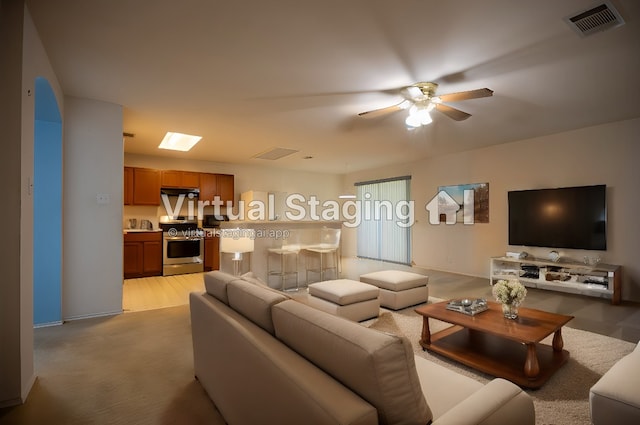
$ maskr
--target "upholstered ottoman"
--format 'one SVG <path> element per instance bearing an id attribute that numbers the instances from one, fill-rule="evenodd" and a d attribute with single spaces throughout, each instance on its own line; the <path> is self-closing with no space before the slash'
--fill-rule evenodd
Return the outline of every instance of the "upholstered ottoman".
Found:
<path id="1" fill-rule="evenodd" d="M 355 321 L 361 321 L 379 316 L 380 303 L 378 298 L 379 292 L 379 288 L 373 285 L 347 279 L 339 279 L 319 282 L 308 285 L 309 296 L 308 301 L 309 305 L 323 311 Z"/>
<path id="2" fill-rule="evenodd" d="M 428 300 L 428 276 L 410 272 L 395 270 L 387 270 L 368 273 L 360 276 L 360 281 L 377 286 L 380 290 L 380 302 L 381 306 L 396 310 L 425 302 Z"/>

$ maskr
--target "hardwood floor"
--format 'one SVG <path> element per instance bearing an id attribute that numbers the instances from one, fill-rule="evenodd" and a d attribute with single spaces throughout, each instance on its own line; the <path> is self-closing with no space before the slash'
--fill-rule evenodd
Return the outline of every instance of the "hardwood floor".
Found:
<path id="1" fill-rule="evenodd" d="M 193 273 L 170 276 L 160 276 L 144 278 L 128 279 L 124 280 L 123 289 L 123 309 L 125 313 L 130 312 L 148 310 L 181 305 L 188 304 L 188 293 L 195 291 L 204 291 L 203 277 L 203 273 Z"/>

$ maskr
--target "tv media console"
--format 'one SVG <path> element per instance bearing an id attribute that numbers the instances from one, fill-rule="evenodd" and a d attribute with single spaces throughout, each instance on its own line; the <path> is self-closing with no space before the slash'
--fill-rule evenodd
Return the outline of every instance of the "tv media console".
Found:
<path id="1" fill-rule="evenodd" d="M 560 261 L 556 262 L 532 258 L 492 257 L 490 265 L 490 281 L 491 285 L 500 280 L 518 279 L 524 286 L 529 287 L 559 291 L 611 299 L 611 303 L 615 305 L 620 304 L 621 298 L 622 266 L 604 264 L 590 265 L 576 262 Z"/>

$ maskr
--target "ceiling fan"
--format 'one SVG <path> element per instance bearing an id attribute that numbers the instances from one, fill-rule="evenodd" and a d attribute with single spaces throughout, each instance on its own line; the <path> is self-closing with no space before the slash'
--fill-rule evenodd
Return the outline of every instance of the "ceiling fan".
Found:
<path id="1" fill-rule="evenodd" d="M 418 127 L 431 123 L 431 118 L 429 112 L 434 109 L 457 121 L 461 121 L 470 117 L 471 115 L 463 111 L 444 104 L 443 102 L 452 102 L 492 96 L 493 91 L 487 88 L 447 94 L 437 96 L 435 94 L 438 84 L 431 82 L 420 82 L 400 89 L 400 93 L 404 98 L 404 100 L 394 105 L 378 109 L 362 112 L 358 114 L 360 117 L 371 118 L 376 117 L 399 110 L 410 109 L 410 114 L 406 121 L 407 126 L 412 127 Z"/>

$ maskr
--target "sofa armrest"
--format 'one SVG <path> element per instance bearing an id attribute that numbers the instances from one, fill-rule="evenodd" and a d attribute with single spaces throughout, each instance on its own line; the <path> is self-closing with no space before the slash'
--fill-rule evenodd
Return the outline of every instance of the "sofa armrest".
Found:
<path id="1" fill-rule="evenodd" d="M 638 387 L 640 372 L 640 342 L 631 353 L 623 357 L 606 372 L 591 388 L 589 394 L 590 410 L 592 423 L 598 425 L 612 423 L 620 424 L 627 423 L 637 423 L 640 419 L 640 394 Z"/>
<path id="2" fill-rule="evenodd" d="M 535 414 L 533 402 L 530 396 L 514 384 L 503 379 L 498 378 L 493 380 L 442 415 L 433 421 L 433 425 L 447 425 L 451 424 L 460 425 L 510 425 L 514 424 L 523 425 L 535 425 Z"/>

